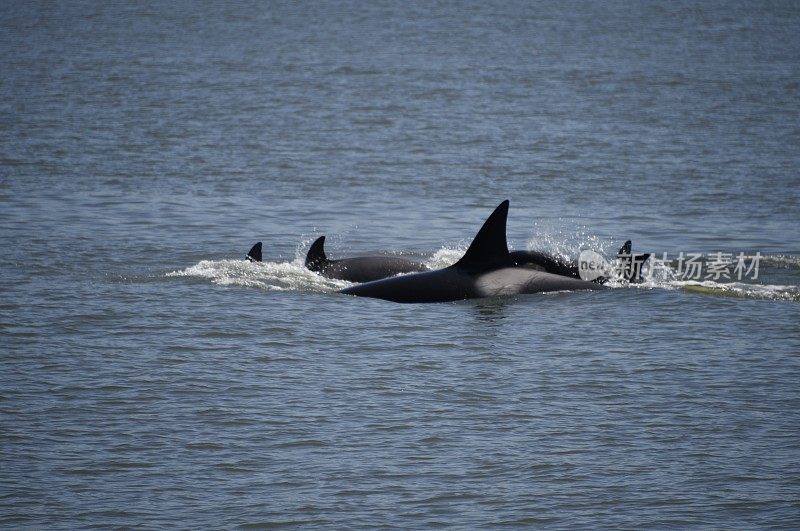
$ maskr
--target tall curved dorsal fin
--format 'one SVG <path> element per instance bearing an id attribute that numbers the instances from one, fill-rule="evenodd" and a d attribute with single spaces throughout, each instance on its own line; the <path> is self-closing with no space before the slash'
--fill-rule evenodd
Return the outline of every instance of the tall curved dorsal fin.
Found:
<path id="1" fill-rule="evenodd" d="M 252 247 L 245 258 L 251 262 L 262 262 L 262 242 L 258 242 L 252 246 Z"/>
<path id="2" fill-rule="evenodd" d="M 510 257 L 507 244 L 506 229 L 509 201 L 505 200 L 499 205 L 484 223 L 472 242 L 465 255 L 454 265 L 460 267 L 477 268 L 490 267 L 510 262 Z"/>
<path id="3" fill-rule="evenodd" d="M 313 242 L 307 254 L 305 261 L 305 266 L 310 270 L 315 271 L 321 268 L 328 260 L 324 250 L 325 236 L 322 236 Z"/>

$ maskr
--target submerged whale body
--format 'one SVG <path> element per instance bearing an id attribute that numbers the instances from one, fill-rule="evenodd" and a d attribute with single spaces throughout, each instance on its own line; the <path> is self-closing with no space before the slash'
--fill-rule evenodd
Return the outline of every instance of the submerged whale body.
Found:
<path id="1" fill-rule="evenodd" d="M 577 261 L 568 261 L 547 253 L 536 251 L 512 251 L 509 253 L 513 263 L 517 267 L 522 267 L 574 278 L 580 278 L 579 273 L 579 269 Z"/>
<path id="2" fill-rule="evenodd" d="M 574 278 L 581 278 L 578 260 L 567 260 L 560 257 L 538 251 L 513 251 L 509 253 L 515 266 L 529 268 Z M 651 254 L 633 254 L 631 250 L 632 242 L 628 239 L 618 251 L 616 272 L 621 280 L 631 283 L 642 283 L 642 267 Z M 603 284 L 610 279 L 600 276 L 591 282 Z"/>
<path id="3" fill-rule="evenodd" d="M 508 250 L 506 235 L 506 226 L 509 203 L 507 199 L 501 203 L 485 222 L 463 257 L 455 264 L 443 269 L 374 281 L 344 289 L 341 293 L 405 303 L 430 303 L 509 295 L 571 290 L 594 290 L 605 289 L 602 285 L 518 264 L 525 258 L 518 254 L 515 258 Z"/>
<path id="4" fill-rule="evenodd" d="M 424 264 L 396 257 L 374 256 L 357 257 L 338 260 L 332 260 L 327 257 L 324 248 L 325 236 L 321 236 L 312 245 L 307 254 L 305 261 L 306 268 L 327 278 L 343 280 L 353 282 L 368 282 L 406 273 L 420 272 L 429 270 Z M 247 254 L 246 259 L 251 262 L 262 262 L 262 242 L 256 242 Z"/>
<path id="5" fill-rule="evenodd" d="M 325 236 L 321 236 L 311 245 L 305 260 L 305 266 L 310 270 L 328 278 L 360 283 L 374 281 L 402 274 L 421 272 L 430 270 L 426 266 L 420 263 L 396 257 L 376 256 L 367 256 L 333 260 L 328 258 L 324 249 Z"/>

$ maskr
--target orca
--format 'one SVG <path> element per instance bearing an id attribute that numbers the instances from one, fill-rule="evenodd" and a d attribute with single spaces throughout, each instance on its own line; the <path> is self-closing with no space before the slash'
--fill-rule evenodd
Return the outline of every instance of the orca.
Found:
<path id="1" fill-rule="evenodd" d="M 324 250 L 325 236 L 321 236 L 313 242 L 307 254 L 305 261 L 306 268 L 327 278 L 336 279 L 359 283 L 374 281 L 402 274 L 429 271 L 428 267 L 423 264 L 405 259 L 395 257 L 379 256 L 366 256 L 332 260 L 328 258 Z"/>
<path id="2" fill-rule="evenodd" d="M 340 293 L 364 297 L 377 298 L 400 303 L 432 303 L 510 295 L 572 290 L 602 290 L 606 286 L 571 277 L 527 267 L 520 267 L 507 248 L 506 229 L 509 201 L 505 200 L 494 211 L 485 222 L 477 234 L 463 257 L 453 265 L 442 269 L 373 281 L 343 289 Z"/>
<path id="3" fill-rule="evenodd" d="M 529 268 L 574 278 L 581 278 L 578 260 L 566 260 L 560 257 L 537 251 L 512 251 L 510 253 L 515 266 Z M 632 254 L 631 249 L 632 244 L 631 240 L 627 240 L 619 250 L 617 256 L 617 263 L 614 269 L 620 279 L 632 283 L 642 283 L 642 266 L 650 256 L 650 254 Z M 591 281 L 602 285 L 610 279 L 602 276 Z"/>

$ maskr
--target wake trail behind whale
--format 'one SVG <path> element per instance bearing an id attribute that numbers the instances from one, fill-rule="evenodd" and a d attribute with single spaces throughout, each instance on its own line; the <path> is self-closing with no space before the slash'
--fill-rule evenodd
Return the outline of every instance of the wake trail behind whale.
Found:
<path id="1" fill-rule="evenodd" d="M 226 259 L 228 260 L 203 260 L 194 265 L 184 269 L 167 273 L 166 277 L 185 277 L 205 279 L 216 285 L 257 288 L 269 291 L 299 291 L 328 293 L 337 291 L 351 285 L 349 282 L 326 278 L 307 269 L 302 260 L 296 259 L 290 262 L 268 262 L 252 263 L 247 261 Z"/>

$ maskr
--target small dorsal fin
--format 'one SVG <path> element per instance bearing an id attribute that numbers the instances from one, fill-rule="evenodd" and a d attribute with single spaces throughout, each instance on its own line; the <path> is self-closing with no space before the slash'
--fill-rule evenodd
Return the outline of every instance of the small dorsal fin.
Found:
<path id="1" fill-rule="evenodd" d="M 325 236 L 322 236 L 313 242 L 307 254 L 305 261 L 305 265 L 309 270 L 316 271 L 325 265 L 328 261 L 324 248 Z"/>
<path id="2" fill-rule="evenodd" d="M 257 242 L 250 250 L 247 255 L 246 259 L 252 262 L 262 262 L 262 242 Z"/>
<path id="3" fill-rule="evenodd" d="M 509 201 L 505 200 L 499 205 L 484 223 L 472 242 L 465 254 L 455 265 L 459 267 L 482 268 L 504 264 L 511 261 L 508 249 L 506 235 L 506 225 L 509 205 Z"/>
<path id="4" fill-rule="evenodd" d="M 623 279 L 632 283 L 640 283 L 643 281 L 642 276 L 642 266 L 648 260 L 651 255 L 650 253 L 633 255 L 632 250 L 632 242 L 629 240 L 623 244 L 618 253 L 618 258 L 620 266 L 619 270 Z"/>

